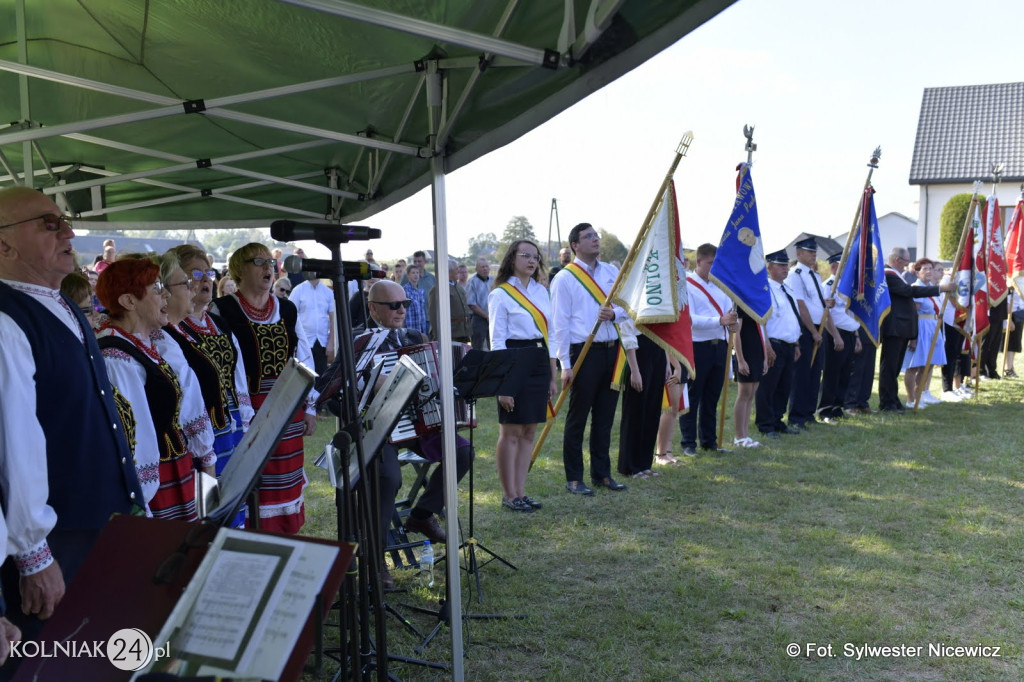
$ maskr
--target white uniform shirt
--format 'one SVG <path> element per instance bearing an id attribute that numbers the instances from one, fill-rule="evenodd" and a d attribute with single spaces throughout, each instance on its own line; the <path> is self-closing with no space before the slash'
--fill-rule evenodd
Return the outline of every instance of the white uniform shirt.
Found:
<path id="1" fill-rule="evenodd" d="M 799 339 L 801 332 L 801 325 L 795 309 L 796 303 L 794 298 L 792 306 L 787 299 L 786 287 L 781 283 L 769 278 L 769 285 L 772 298 L 772 313 L 765 325 L 767 337 L 790 343 L 796 343 Z"/>
<path id="2" fill-rule="evenodd" d="M 702 342 L 716 340 L 727 340 L 727 329 L 721 325 L 721 317 L 734 307 L 730 298 L 712 282 L 703 280 L 696 272 L 688 273 L 687 282 L 688 299 L 692 324 L 692 336 L 694 342 Z M 718 306 L 713 305 L 711 298 Z"/>
<path id="3" fill-rule="evenodd" d="M 533 316 L 505 291 L 496 287 L 489 292 L 487 299 L 487 306 L 489 318 L 489 331 L 492 350 L 502 350 L 507 348 L 506 343 L 508 339 L 524 340 L 541 339 L 541 333 L 537 328 Z M 530 301 L 547 319 L 550 334 L 552 307 L 548 290 L 531 278 L 528 282 L 528 286 L 524 289 L 519 277 L 512 277 L 507 282 L 512 285 Z M 552 345 L 548 343 L 549 357 L 556 357 Z"/>
<path id="4" fill-rule="evenodd" d="M 823 303 L 826 293 L 817 272 L 801 264 L 792 269 L 786 278 L 785 282 L 790 293 L 795 299 L 803 301 L 810 315 L 812 321 L 816 326 L 821 323 L 824 308 Z"/>
<path id="5" fill-rule="evenodd" d="M 551 344 L 564 369 L 571 368 L 570 345 L 576 343 L 584 343 L 597 322 L 600 305 L 571 272 L 561 269 L 551 281 L 550 288 L 552 307 L 552 317 L 549 321 L 549 332 L 552 338 Z M 619 271 L 612 265 L 598 261 L 593 270 L 578 258 L 573 262 L 588 272 L 605 293 L 610 292 Z M 601 322 L 594 338 L 595 343 L 618 340 L 618 332 L 614 324 L 628 319 L 628 315 L 620 306 L 612 306 L 614 313 L 614 321 Z"/>
<path id="6" fill-rule="evenodd" d="M 289 297 L 290 301 L 295 304 L 298 310 L 298 321 L 303 329 L 307 340 L 314 343 L 318 342 L 326 349 L 330 328 L 330 320 L 329 315 L 336 312 L 336 306 L 332 290 L 320 282 L 314 285 L 312 281 L 307 280 L 294 287 Z"/>
<path id="7" fill-rule="evenodd" d="M 857 332 L 860 326 L 858 321 L 850 315 L 847 309 L 847 300 L 838 294 L 835 298 L 835 306 L 830 310 L 830 314 L 836 327 L 841 330 L 851 332 L 849 331 Z M 834 274 L 824 282 L 825 292 L 830 291 L 832 284 L 835 279 Z"/>

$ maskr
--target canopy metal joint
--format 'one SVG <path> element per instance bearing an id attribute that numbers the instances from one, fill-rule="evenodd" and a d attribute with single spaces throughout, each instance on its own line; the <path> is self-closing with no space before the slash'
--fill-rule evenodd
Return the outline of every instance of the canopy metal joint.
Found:
<path id="1" fill-rule="evenodd" d="M 194 100 L 187 100 L 182 103 L 185 114 L 200 113 L 206 111 L 206 104 L 204 99 L 196 99 Z"/>

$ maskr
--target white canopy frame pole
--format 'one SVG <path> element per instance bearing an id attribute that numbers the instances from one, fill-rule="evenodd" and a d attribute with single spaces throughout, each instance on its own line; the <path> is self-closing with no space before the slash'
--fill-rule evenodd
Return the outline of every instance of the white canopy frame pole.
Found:
<path id="1" fill-rule="evenodd" d="M 236 112 L 221 108 L 234 104 L 252 102 L 373 79 L 415 73 L 415 64 L 404 65 L 355 74 L 210 99 L 185 102 L 177 99 L 122 87 L 4 60 L 0 60 L 0 70 L 14 73 L 160 105 L 158 108 L 45 127 L 33 127 L 29 130 L 0 134 L 0 144 L 12 144 L 28 140 L 41 139 L 190 113 L 200 113 L 311 136 L 419 156 L 424 152 L 415 146 L 296 124 L 265 117 Z"/>
<path id="2" fill-rule="evenodd" d="M 614 15 L 617 14 L 624 0 L 591 0 L 583 29 L 581 33 L 573 44 L 571 50 L 571 56 L 574 61 L 578 61 L 593 45 L 609 26 Z"/>
<path id="3" fill-rule="evenodd" d="M 528 65 L 543 66 L 554 68 L 559 67 L 560 57 L 557 51 L 534 48 L 472 32 L 408 17 L 341 0 L 278 0 L 281 2 L 412 34 L 451 44 L 458 45 L 518 60 Z"/>
<path id="4" fill-rule="evenodd" d="M 136 146 L 85 135 L 75 135 L 73 139 L 153 157 L 177 161 L 176 165 L 72 183 L 64 186 L 61 191 L 68 191 L 151 177 L 176 172 L 207 168 L 267 182 L 287 185 L 310 191 L 338 196 L 348 196 L 352 198 L 359 198 L 358 194 L 248 170 L 227 165 L 232 162 L 265 157 L 330 144 L 327 140 L 317 140 L 274 148 L 257 150 L 214 159 L 200 160 Z M 51 188 L 43 192 L 53 193 L 57 190 Z M 198 165 L 200 161 L 205 162 L 203 166 Z"/>
<path id="5" fill-rule="evenodd" d="M 137 179 L 132 182 L 149 185 L 180 192 L 179 194 L 136 203 L 109 207 L 96 208 L 76 214 L 77 218 L 86 218 L 170 203 L 201 198 L 203 191 L 188 186 L 148 179 Z M 266 181 L 258 181 L 212 189 L 208 197 L 216 199 L 266 207 L 307 217 L 323 220 L 324 215 L 300 209 L 250 200 L 232 196 L 230 192 L 241 191 L 272 184 Z M 83 171 L 98 175 L 116 175 L 116 172 L 82 166 Z M 289 176 L 290 179 L 302 179 L 323 175 L 320 170 Z"/>
<path id="6" fill-rule="evenodd" d="M 472 73 L 458 100 L 454 106 L 450 115 L 446 121 L 443 129 L 438 133 L 437 148 L 442 149 L 446 146 L 453 127 L 475 86 L 485 69 L 489 67 L 494 55 L 493 53 L 485 53 L 480 59 L 478 65 Z M 492 35 L 496 38 L 500 36 L 506 28 L 511 17 L 518 5 L 518 0 L 509 0 L 501 17 Z"/>
<path id="7" fill-rule="evenodd" d="M 448 240 L 446 216 L 446 189 L 442 150 L 433 146 L 436 142 L 438 131 L 444 126 L 445 83 L 436 61 L 430 61 L 427 72 L 427 102 L 430 121 L 431 145 L 435 152 L 431 159 L 432 194 L 437 302 L 437 335 L 440 372 L 439 386 L 441 401 L 442 417 L 445 517 L 447 538 L 446 563 L 451 641 L 451 662 L 453 679 L 460 682 L 464 681 L 461 564 L 458 556 L 457 541 L 459 537 L 458 520 L 458 491 L 453 377 L 454 369 L 452 349 L 451 308 L 447 287 L 452 286 L 448 279 Z"/>
<path id="8" fill-rule="evenodd" d="M 25 0 L 17 0 L 15 4 L 15 14 L 18 48 L 18 59 L 23 64 L 28 65 Z M 30 142 L 26 140 L 22 145 L 22 155 L 23 173 L 21 183 L 28 187 L 34 187 L 34 174 L 32 148 Z M 23 75 L 18 77 L 20 112 L 22 121 L 31 121 L 31 109 L 30 96 L 27 77 Z"/>

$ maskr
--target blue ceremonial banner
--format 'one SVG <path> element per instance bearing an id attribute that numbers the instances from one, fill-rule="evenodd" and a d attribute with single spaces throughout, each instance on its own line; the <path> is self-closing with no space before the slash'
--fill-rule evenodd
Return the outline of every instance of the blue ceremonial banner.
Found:
<path id="1" fill-rule="evenodd" d="M 723 233 L 710 273 L 710 279 L 756 322 L 764 324 L 771 312 L 772 300 L 769 288 L 763 247 L 760 232 L 753 184 L 749 164 L 740 164 L 737 182 L 737 192 L 732 213 Z"/>
<path id="2" fill-rule="evenodd" d="M 848 301 L 847 312 L 858 320 L 876 346 L 880 344 L 879 331 L 881 322 L 889 312 L 891 303 L 885 276 L 883 255 L 873 199 L 874 189 L 869 187 L 864 190 L 861 212 L 861 219 L 837 287 L 837 293 Z"/>

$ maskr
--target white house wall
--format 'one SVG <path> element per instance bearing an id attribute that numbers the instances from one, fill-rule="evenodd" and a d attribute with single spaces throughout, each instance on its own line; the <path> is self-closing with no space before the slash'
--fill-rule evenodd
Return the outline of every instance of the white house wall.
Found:
<path id="1" fill-rule="evenodd" d="M 918 255 L 934 259 L 939 257 L 940 216 L 943 208 L 952 196 L 961 193 L 970 193 L 974 190 L 971 183 L 958 184 L 920 185 L 919 216 L 917 227 Z M 1004 232 L 1020 194 L 1020 183 L 1000 183 L 997 194 L 1001 210 Z M 990 181 L 983 186 L 982 193 L 986 195 L 992 190 Z M 883 232 L 883 247 L 885 237 Z"/>

